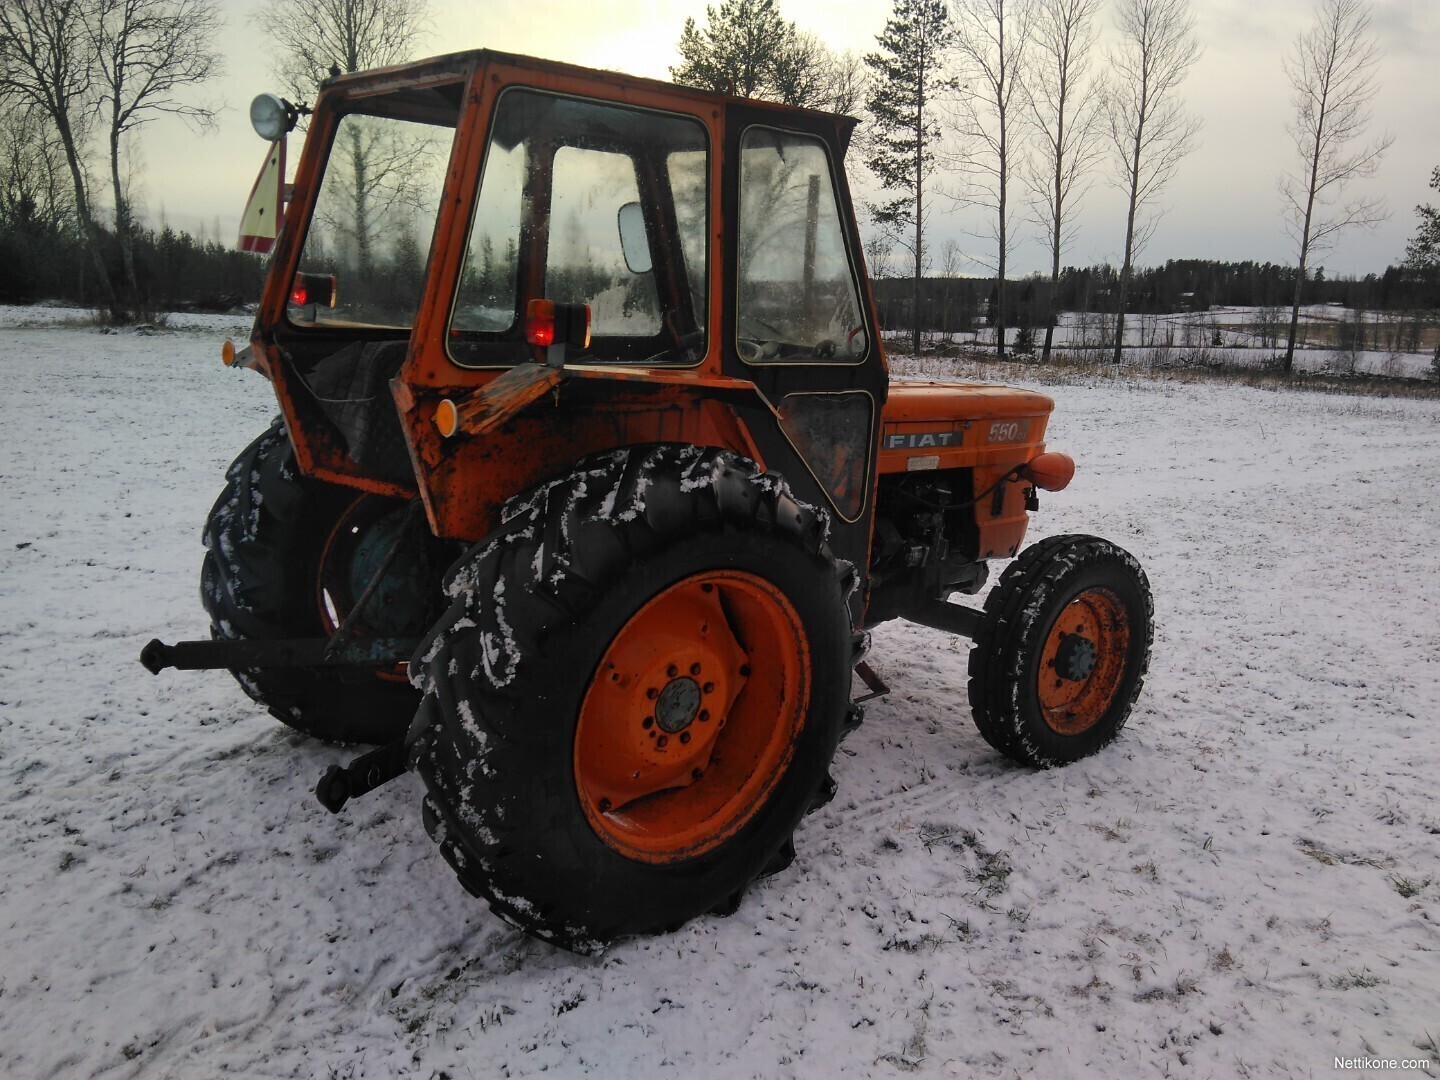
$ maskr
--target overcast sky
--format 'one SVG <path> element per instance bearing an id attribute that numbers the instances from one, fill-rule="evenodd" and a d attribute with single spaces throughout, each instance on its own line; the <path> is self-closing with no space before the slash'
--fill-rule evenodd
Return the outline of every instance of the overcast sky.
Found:
<path id="1" fill-rule="evenodd" d="M 1294 246 L 1285 231 L 1276 181 L 1295 156 L 1284 128 L 1293 111 L 1281 63 L 1299 31 L 1311 23 L 1315 0 L 1195 0 L 1197 35 L 1205 52 L 1182 89 L 1188 106 L 1204 123 L 1198 149 L 1185 160 L 1163 199 L 1167 211 L 1139 262 L 1147 265 L 1186 257 L 1295 263 Z M 1376 0 L 1372 25 L 1383 52 L 1373 131 L 1393 134 L 1395 141 L 1366 191 L 1387 198 L 1392 217 L 1373 232 L 1349 232 L 1316 260 L 1331 275 L 1377 273 L 1400 258 L 1416 224 L 1415 203 L 1440 201 L 1426 183 L 1440 157 L 1440 0 Z M 180 229 L 202 229 L 230 244 L 264 149 L 248 123 L 248 101 L 260 91 L 280 89 L 269 70 L 267 37 L 253 19 L 255 0 L 223 0 L 228 74 L 208 91 L 228 105 L 216 132 L 198 136 L 168 118 L 149 126 L 139 136 L 145 178 L 139 201 Z M 489 47 L 666 79 L 686 16 L 705 21 L 703 0 L 432 0 L 434 30 L 420 55 Z M 781 13 L 837 50 L 872 51 L 891 6 L 886 0 L 780 0 Z M 1063 259 L 1072 266 L 1119 259 L 1123 242 L 1123 202 L 1102 168 L 1083 206 L 1079 234 Z M 968 252 L 985 252 L 985 228 L 979 209 L 943 206 L 929 243 L 952 237 Z M 1049 266 L 1035 229 L 1027 225 L 1011 262 L 1015 276 Z M 851 162 L 852 183 L 860 184 L 866 172 Z M 961 272 L 983 273 L 976 262 Z M 1109 11 L 1102 18 L 1110 36 Z"/>

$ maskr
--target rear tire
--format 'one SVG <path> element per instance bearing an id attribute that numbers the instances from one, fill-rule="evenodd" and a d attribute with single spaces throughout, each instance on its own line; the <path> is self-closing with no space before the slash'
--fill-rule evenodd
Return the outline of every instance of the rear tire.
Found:
<path id="1" fill-rule="evenodd" d="M 985 602 L 983 622 L 969 657 L 969 697 L 976 726 L 989 744 L 1014 761 L 1043 768 L 1066 764 L 1095 753 L 1119 735 L 1143 684 L 1152 639 L 1153 605 L 1146 575 L 1134 557 L 1110 542 L 1093 536 L 1067 535 L 1048 538 L 1025 550 L 1006 570 Z"/>
<path id="2" fill-rule="evenodd" d="M 343 520 L 362 522 L 369 528 L 389 516 L 393 528 L 407 505 L 403 500 L 384 500 L 302 477 L 295 465 L 293 449 L 279 417 L 229 466 L 225 487 L 208 517 L 203 536 L 207 550 L 201 570 L 201 599 L 210 617 L 212 638 L 257 640 L 329 636 L 344 611 L 327 611 L 326 593 L 321 586 L 322 564 Z M 304 733 L 332 743 L 384 743 L 403 737 L 420 697 L 401 674 L 365 668 L 324 667 L 232 670 L 242 689 L 280 721 Z M 439 573 L 426 570 L 428 539 L 415 537 L 400 554 L 387 577 L 385 593 L 396 576 L 403 578 L 407 626 L 387 625 L 385 636 L 420 636 L 440 607 L 438 587 L 432 587 L 433 599 L 417 598 L 425 577 L 438 583 Z M 348 528 L 339 542 L 357 547 Z"/>
<path id="3" fill-rule="evenodd" d="M 661 446 L 633 448 L 591 458 L 565 477 L 511 503 L 503 526 L 458 562 L 450 593 L 456 599 L 411 666 L 423 675 L 426 697 L 411 735 L 412 759 L 426 784 L 425 823 L 465 887 L 506 920 L 537 937 L 578 952 L 596 952 L 615 937 L 667 931 L 704 912 L 732 912 L 752 878 L 782 868 L 793 858 L 792 832 L 805 812 L 834 792 L 827 769 L 847 716 L 852 641 L 843 574 L 824 542 L 825 520 L 793 500 L 781 479 L 724 450 Z"/>

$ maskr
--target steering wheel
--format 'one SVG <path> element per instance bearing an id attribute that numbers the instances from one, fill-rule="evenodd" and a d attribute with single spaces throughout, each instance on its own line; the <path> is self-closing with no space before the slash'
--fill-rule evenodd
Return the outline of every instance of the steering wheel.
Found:
<path id="1" fill-rule="evenodd" d="M 865 333 L 865 327 L 863 323 L 852 328 L 846 336 L 846 350 L 848 355 L 852 357 L 859 357 L 865 352 L 868 346 L 868 337 Z"/>

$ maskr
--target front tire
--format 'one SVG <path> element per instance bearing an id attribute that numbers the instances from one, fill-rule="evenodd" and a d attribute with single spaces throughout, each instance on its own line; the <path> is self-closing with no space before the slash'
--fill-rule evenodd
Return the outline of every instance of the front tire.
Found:
<path id="1" fill-rule="evenodd" d="M 986 601 L 981 628 L 969 656 L 969 697 L 976 726 L 989 744 L 1016 762 L 1044 768 L 1065 764 L 1093 754 L 1117 738 L 1143 685 L 1152 640 L 1153 606 L 1147 577 L 1134 557 L 1112 543 L 1093 536 L 1068 535 L 1047 538 L 1025 550 L 1006 570 Z"/>
<path id="2" fill-rule="evenodd" d="M 511 505 L 504 525 L 459 563 L 450 591 L 456 600 L 418 656 L 427 696 L 412 734 L 412 758 L 427 786 L 425 823 L 465 887 L 512 924 L 565 948 L 592 953 L 616 937 L 665 931 L 709 910 L 733 910 L 751 879 L 789 864 L 799 818 L 833 791 L 827 769 L 847 716 L 852 632 L 843 594 L 847 580 L 824 543 L 825 519 L 792 499 L 782 480 L 723 450 L 662 446 L 634 448 L 600 456 Z"/>
<path id="3" fill-rule="evenodd" d="M 279 639 L 329 636 L 344 618 L 396 531 L 406 529 L 405 546 L 366 608 L 369 625 L 356 628 L 383 636 L 418 637 L 431 625 L 439 607 L 438 572 L 429 568 L 435 557 L 424 520 L 408 516 L 406 501 L 365 495 L 300 476 L 283 422 L 278 417 L 228 468 L 225 487 L 207 519 L 203 537 L 207 551 L 202 565 L 201 594 L 215 639 Z M 404 736 L 420 697 L 400 672 L 326 667 L 236 670 L 232 672 L 244 691 L 284 724 L 331 743 L 385 743 Z"/>

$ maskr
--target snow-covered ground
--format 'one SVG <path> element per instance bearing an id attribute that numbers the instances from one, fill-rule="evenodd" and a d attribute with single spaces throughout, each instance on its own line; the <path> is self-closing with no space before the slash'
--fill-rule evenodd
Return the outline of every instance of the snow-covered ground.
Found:
<path id="1" fill-rule="evenodd" d="M 228 463 L 275 411 L 264 382 L 220 367 L 216 332 L 105 335 L 83 328 L 0 329 L 0 1076 L 12 1077 L 599 1076 L 1322 1076 L 1341 1058 L 1440 1059 L 1440 499 L 1440 402 L 1376 400 L 1122 378 L 1060 387 L 1050 445 L 1076 454 L 1081 469 L 1069 491 L 1045 498 L 1032 535 L 1084 530 L 1112 537 L 1144 562 L 1157 597 L 1152 674 L 1125 736 L 1097 757 L 1063 770 L 1035 774 L 1001 760 L 973 730 L 965 703 L 966 641 L 899 623 L 878 630 L 872 660 L 893 687 L 836 759 L 840 796 L 801 826 L 795 865 L 753 888 L 736 916 L 699 919 L 669 937 L 618 944 L 600 959 L 577 958 L 520 936 L 464 893 L 422 831 L 418 779 L 408 775 L 331 817 L 310 794 L 323 768 L 346 755 L 278 727 L 221 672 L 148 675 L 134 659 L 147 639 L 202 637 L 198 531 Z"/>

